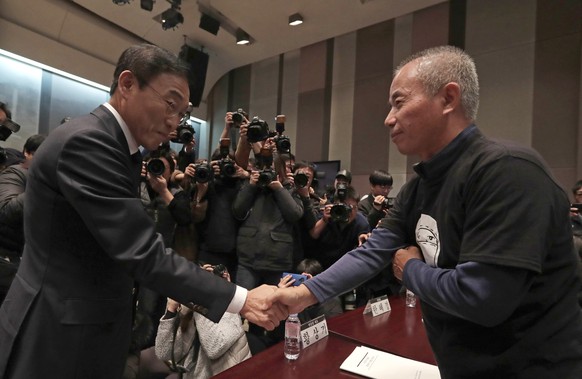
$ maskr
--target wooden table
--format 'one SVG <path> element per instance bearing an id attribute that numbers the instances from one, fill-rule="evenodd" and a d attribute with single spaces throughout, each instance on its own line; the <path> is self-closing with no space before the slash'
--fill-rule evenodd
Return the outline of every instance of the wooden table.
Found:
<path id="1" fill-rule="evenodd" d="M 423 323 L 419 304 L 414 308 L 405 307 L 405 299 L 401 297 L 389 297 L 391 311 L 374 317 L 370 314 L 363 315 L 364 306 L 327 320 L 328 328 L 330 333 L 342 336 L 362 345 L 430 364 L 436 364 L 433 352 L 429 344 Z"/>
<path id="2" fill-rule="evenodd" d="M 283 341 L 214 377 L 222 379 L 229 378 L 250 378 L 254 379 L 267 378 L 283 379 L 298 378 L 362 378 L 359 376 L 342 371 L 339 367 L 355 348 L 362 345 L 430 364 L 435 364 L 434 356 L 428 342 L 418 304 L 416 308 L 406 308 L 404 299 L 399 297 L 389 297 L 392 311 L 375 317 L 370 314 L 363 315 L 364 306 L 327 320 L 329 336 L 301 351 L 298 361 L 291 362 L 285 359 L 283 353 Z"/>

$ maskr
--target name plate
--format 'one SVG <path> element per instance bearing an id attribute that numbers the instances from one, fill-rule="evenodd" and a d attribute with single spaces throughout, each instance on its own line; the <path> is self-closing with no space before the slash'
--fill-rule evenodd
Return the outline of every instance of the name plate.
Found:
<path id="1" fill-rule="evenodd" d="M 301 325 L 302 348 L 305 348 L 319 341 L 328 336 L 329 332 L 328 331 L 326 320 L 324 314 L 318 317 Z"/>
<path id="2" fill-rule="evenodd" d="M 374 317 L 379 315 L 390 311 L 391 307 L 387 295 L 384 295 L 373 299 L 371 299 L 368 301 L 364 310 L 363 314 L 371 313 Z"/>

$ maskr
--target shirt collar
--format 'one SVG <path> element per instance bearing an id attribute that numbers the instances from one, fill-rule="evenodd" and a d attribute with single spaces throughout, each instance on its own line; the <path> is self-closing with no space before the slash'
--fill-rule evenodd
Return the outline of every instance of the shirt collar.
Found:
<path id="1" fill-rule="evenodd" d="M 455 161 L 463 151 L 464 153 L 468 140 L 482 136 L 475 124 L 471 124 L 460 133 L 446 146 L 439 152 L 427 161 L 423 161 L 418 163 L 413 166 L 414 171 L 421 177 L 428 180 L 439 177 L 450 167 L 451 163 Z"/>
<path id="2" fill-rule="evenodd" d="M 131 133 L 127 125 L 121 116 L 117 111 L 111 104 L 107 102 L 103 104 L 107 109 L 111 111 L 114 116 L 119 124 L 123 132 L 129 147 L 130 154 L 133 154 L 139 151 L 139 147 L 134 137 Z"/>

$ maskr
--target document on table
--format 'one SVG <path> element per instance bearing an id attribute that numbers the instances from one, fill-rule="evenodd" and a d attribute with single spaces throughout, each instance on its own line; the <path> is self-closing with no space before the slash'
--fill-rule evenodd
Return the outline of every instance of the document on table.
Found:
<path id="1" fill-rule="evenodd" d="M 437 366 L 405 358 L 399 356 L 362 346 L 358 346 L 342 364 L 340 369 L 371 378 L 378 379 L 440 379 L 440 374 Z"/>

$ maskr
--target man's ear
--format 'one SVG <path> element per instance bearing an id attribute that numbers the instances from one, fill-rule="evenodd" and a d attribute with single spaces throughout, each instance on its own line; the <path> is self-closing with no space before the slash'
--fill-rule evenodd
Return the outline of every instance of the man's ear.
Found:
<path id="1" fill-rule="evenodd" d="M 125 70 L 119 75 L 118 82 L 118 86 L 119 90 L 125 98 L 133 89 L 137 88 L 138 84 L 137 79 L 133 73 L 129 70 Z"/>
<path id="2" fill-rule="evenodd" d="M 461 105 L 461 93 L 460 86 L 454 82 L 450 82 L 443 86 L 440 92 L 442 97 L 443 103 L 443 114 L 448 114 L 459 108 Z"/>

